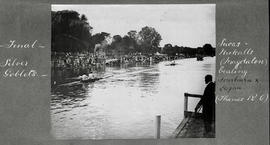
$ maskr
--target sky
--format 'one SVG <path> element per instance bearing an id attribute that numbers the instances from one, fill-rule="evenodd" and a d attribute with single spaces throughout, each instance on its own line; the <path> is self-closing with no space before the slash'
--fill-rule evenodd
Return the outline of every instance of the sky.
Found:
<path id="1" fill-rule="evenodd" d="M 92 34 L 103 32 L 107 32 L 111 34 L 111 36 L 118 35 L 124 36 L 131 30 L 136 30 L 138 33 L 143 27 L 148 26 L 155 28 L 157 32 L 161 35 L 162 39 L 159 46 L 163 46 L 169 43 L 173 45 L 192 47 L 201 47 L 205 44 L 208 43 L 215 47 L 216 46 L 215 13 L 215 4 L 181 4 L 159 5 L 154 5 L 150 4 L 144 5 L 136 5 L 52 5 L 52 11 L 69 10 L 73 10 L 78 12 L 78 13 L 86 15 L 90 25 L 93 29 Z"/>

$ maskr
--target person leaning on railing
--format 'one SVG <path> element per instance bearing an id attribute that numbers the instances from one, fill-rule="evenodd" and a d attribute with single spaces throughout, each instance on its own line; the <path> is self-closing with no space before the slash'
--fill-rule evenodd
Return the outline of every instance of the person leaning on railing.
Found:
<path id="1" fill-rule="evenodd" d="M 205 131 L 206 135 L 207 134 L 210 132 L 214 132 L 215 120 L 215 84 L 216 83 L 212 82 L 212 76 L 210 75 L 206 75 L 205 78 L 205 82 L 207 85 L 204 91 L 203 95 L 201 99 L 195 108 L 195 112 L 196 114 L 201 106 L 203 110 L 202 111 L 204 123 Z"/>

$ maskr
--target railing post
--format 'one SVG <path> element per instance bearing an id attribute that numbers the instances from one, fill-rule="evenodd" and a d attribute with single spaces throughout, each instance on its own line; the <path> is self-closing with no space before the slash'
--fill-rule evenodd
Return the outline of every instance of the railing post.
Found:
<path id="1" fill-rule="evenodd" d="M 160 139 L 160 135 L 161 121 L 161 117 L 162 116 L 158 115 L 156 117 L 156 139 Z"/>
<path id="2" fill-rule="evenodd" d="M 185 96 L 184 101 L 184 115 L 186 118 L 186 113 L 188 109 L 188 93 L 184 93 L 184 98 Z"/>

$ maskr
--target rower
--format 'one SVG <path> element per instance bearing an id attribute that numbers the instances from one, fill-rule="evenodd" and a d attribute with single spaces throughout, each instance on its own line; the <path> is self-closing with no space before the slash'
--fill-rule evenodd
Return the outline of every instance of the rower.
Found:
<path id="1" fill-rule="evenodd" d="M 88 76 L 89 79 L 94 79 L 95 77 L 93 73 L 91 71 Z"/>
<path id="2" fill-rule="evenodd" d="M 88 76 L 84 74 L 84 75 L 81 76 L 82 81 L 83 80 L 87 80 L 88 78 Z"/>

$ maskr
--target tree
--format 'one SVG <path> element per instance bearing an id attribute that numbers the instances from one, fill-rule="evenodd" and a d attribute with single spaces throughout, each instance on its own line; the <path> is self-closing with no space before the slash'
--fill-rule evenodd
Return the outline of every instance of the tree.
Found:
<path id="1" fill-rule="evenodd" d="M 87 17 L 83 14 L 82 13 L 81 19 L 82 21 L 87 22 L 88 21 Z"/>
<path id="2" fill-rule="evenodd" d="M 90 45 L 89 40 L 91 36 L 91 32 L 92 28 L 89 24 L 85 15 L 80 16 L 79 12 L 74 11 L 64 10 L 62 11 L 58 11 L 56 12 L 52 11 L 52 41 L 52 51 L 63 52 L 78 52 L 87 50 L 89 46 Z"/>
<path id="3" fill-rule="evenodd" d="M 123 38 L 119 35 L 115 35 L 112 37 L 112 41 L 111 45 L 109 45 L 107 50 L 107 54 L 114 56 L 119 57 L 122 55 L 124 55 L 127 51 L 126 46 L 124 44 L 126 40 L 125 41 L 126 37 Z"/>
<path id="4" fill-rule="evenodd" d="M 175 56 L 176 52 L 174 49 L 175 48 L 171 45 L 173 44 L 165 44 L 163 48 L 163 49 L 162 53 L 166 54 L 170 56 Z"/>
<path id="5" fill-rule="evenodd" d="M 139 46 L 140 44 L 140 39 L 139 39 L 140 37 L 138 33 L 136 32 L 138 31 L 132 30 L 128 32 L 127 35 L 128 38 L 125 39 L 128 40 L 129 43 L 127 47 L 129 48 L 129 52 L 133 53 L 134 52 L 140 52 L 141 50 Z"/>
<path id="6" fill-rule="evenodd" d="M 205 44 L 203 47 L 203 48 L 205 55 L 210 56 L 214 56 L 215 54 L 214 48 L 210 45 L 212 44 Z"/>
<path id="7" fill-rule="evenodd" d="M 129 38 L 136 40 L 137 40 L 139 36 L 138 37 L 137 31 L 133 30 L 132 30 L 127 33 Z"/>
<path id="8" fill-rule="evenodd" d="M 203 48 L 201 47 L 197 47 L 197 52 L 195 52 L 199 55 L 206 55 L 203 53 L 205 53 Z"/>
<path id="9" fill-rule="evenodd" d="M 114 35 L 113 38 L 113 43 L 120 43 L 122 41 L 122 37 L 119 35 Z"/>
<path id="10" fill-rule="evenodd" d="M 110 37 L 110 34 L 106 32 L 100 32 L 102 33 L 97 33 L 91 37 L 92 42 L 95 46 L 95 44 L 99 44 L 103 42 L 101 41 L 104 41 L 109 35 Z"/>
<path id="11" fill-rule="evenodd" d="M 155 49 L 158 49 L 159 44 L 162 39 L 160 34 L 153 28 L 151 27 L 146 26 L 144 27 L 143 27 L 139 33 L 140 40 L 141 42 L 141 46 L 144 52 L 149 53 L 149 52 L 152 53 L 155 51 L 158 51 Z"/>

